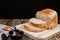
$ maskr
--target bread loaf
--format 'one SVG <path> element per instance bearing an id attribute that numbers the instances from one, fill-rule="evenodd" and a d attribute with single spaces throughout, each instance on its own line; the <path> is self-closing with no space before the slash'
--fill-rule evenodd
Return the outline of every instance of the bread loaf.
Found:
<path id="1" fill-rule="evenodd" d="M 51 9 L 45 9 L 41 11 L 38 11 L 36 14 L 36 18 L 40 19 L 47 22 L 48 26 L 48 29 L 52 29 L 56 27 L 58 23 L 58 16 L 56 11 Z"/>

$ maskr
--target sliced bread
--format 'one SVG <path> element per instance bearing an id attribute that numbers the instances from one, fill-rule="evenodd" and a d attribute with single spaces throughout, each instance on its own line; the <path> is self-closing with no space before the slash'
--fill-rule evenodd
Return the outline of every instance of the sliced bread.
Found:
<path id="1" fill-rule="evenodd" d="M 28 23 L 29 23 L 36 27 L 41 28 L 47 28 L 47 22 L 44 21 L 36 18 L 31 18 Z"/>
<path id="2" fill-rule="evenodd" d="M 33 32 L 41 32 L 45 30 L 46 29 L 40 28 L 34 27 L 34 26 L 28 23 L 24 23 L 22 28 L 28 31 Z"/>

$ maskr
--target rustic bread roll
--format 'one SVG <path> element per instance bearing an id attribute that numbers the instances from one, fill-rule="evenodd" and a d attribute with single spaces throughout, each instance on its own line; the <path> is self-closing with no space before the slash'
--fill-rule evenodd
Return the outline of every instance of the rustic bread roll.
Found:
<path id="1" fill-rule="evenodd" d="M 28 31 L 33 32 L 41 32 L 45 30 L 46 29 L 40 28 L 34 27 L 34 26 L 28 23 L 24 23 L 22 28 Z"/>
<path id="2" fill-rule="evenodd" d="M 49 9 L 43 9 L 45 10 L 38 11 L 36 14 L 36 18 L 43 20 L 47 22 L 48 22 L 52 21 L 55 16 L 57 17 L 56 14 L 57 16 L 57 12 L 55 10 Z"/>
<path id="3" fill-rule="evenodd" d="M 41 28 L 47 28 L 47 22 L 44 21 L 36 18 L 31 18 L 28 23 L 29 23 L 36 27 Z"/>

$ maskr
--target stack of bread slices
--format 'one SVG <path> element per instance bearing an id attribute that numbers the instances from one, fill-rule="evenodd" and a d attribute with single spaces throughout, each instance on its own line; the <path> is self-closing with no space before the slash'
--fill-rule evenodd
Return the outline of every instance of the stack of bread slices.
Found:
<path id="1" fill-rule="evenodd" d="M 44 9 L 40 11 L 37 11 L 36 13 L 36 17 L 34 18 L 28 19 L 30 20 L 26 23 L 23 23 L 23 24 L 22 28 L 28 31 L 35 32 L 41 32 L 45 30 L 48 30 L 56 28 L 58 23 L 58 16 L 56 11 L 52 9 L 46 8 L 48 9 Z"/>

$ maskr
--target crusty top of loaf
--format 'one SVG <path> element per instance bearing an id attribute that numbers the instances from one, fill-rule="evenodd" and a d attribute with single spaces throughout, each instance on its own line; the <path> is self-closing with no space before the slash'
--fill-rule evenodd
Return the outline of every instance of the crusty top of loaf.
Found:
<path id="1" fill-rule="evenodd" d="M 57 12 L 55 10 L 47 8 L 48 9 L 44 9 L 42 10 L 37 12 L 36 14 L 36 18 L 37 18 L 47 21 L 52 20 L 57 14 Z"/>
<path id="2" fill-rule="evenodd" d="M 44 14 L 50 15 L 51 13 L 52 11 L 53 13 L 53 10 L 48 8 L 40 11 L 42 13 L 46 13 Z"/>

